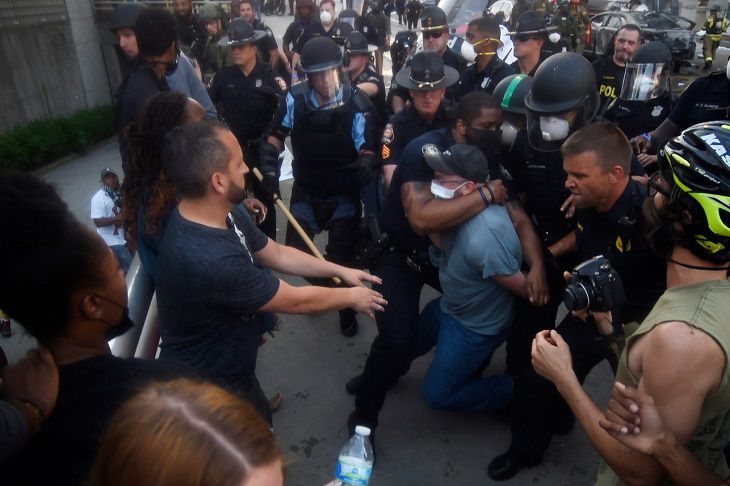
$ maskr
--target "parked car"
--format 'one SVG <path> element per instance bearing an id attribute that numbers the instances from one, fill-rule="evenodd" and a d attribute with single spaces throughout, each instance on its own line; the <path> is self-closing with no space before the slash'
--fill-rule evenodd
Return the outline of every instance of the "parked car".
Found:
<path id="1" fill-rule="evenodd" d="M 591 20 L 589 38 L 584 49 L 584 55 L 590 59 L 612 53 L 613 47 L 613 38 L 620 27 L 627 24 L 637 24 L 642 30 L 642 40 L 647 41 L 661 41 L 669 47 L 672 53 L 674 68 L 676 72 L 683 61 L 692 59 L 695 53 L 694 22 L 684 18 L 657 11 L 641 12 L 608 11 L 595 15 Z"/>

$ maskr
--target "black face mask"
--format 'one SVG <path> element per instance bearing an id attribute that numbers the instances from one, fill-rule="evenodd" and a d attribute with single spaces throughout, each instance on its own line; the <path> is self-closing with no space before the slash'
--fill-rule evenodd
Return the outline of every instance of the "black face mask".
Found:
<path id="1" fill-rule="evenodd" d="M 134 327 L 134 323 L 129 316 L 129 310 L 128 306 L 123 306 L 116 302 L 103 296 L 97 294 L 97 297 L 110 303 L 122 309 L 122 317 L 119 323 L 115 325 L 103 320 L 101 321 L 109 327 L 106 334 L 107 340 L 111 340 L 126 333 L 129 330 Z"/>
<path id="2" fill-rule="evenodd" d="M 487 159 L 492 155 L 500 153 L 502 132 L 501 130 L 486 130 L 469 126 L 467 126 L 466 139 L 468 143 L 475 146 L 481 150 Z"/>

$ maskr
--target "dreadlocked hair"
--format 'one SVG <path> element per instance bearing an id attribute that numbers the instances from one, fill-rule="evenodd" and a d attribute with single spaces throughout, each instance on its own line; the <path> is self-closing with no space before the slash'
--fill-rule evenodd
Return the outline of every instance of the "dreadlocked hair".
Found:
<path id="1" fill-rule="evenodd" d="M 130 148 L 130 157 L 122 189 L 125 220 L 124 224 L 125 230 L 130 237 L 131 246 L 135 247 L 138 240 L 138 229 L 137 225 L 140 206 L 144 211 L 143 217 L 149 233 L 157 233 L 161 228 L 161 222 L 169 207 L 176 203 L 176 188 L 166 175 L 160 160 L 160 151 L 165 135 L 172 129 L 184 123 L 187 98 L 184 94 L 175 92 L 162 92 L 147 100 L 141 110 L 138 123 L 130 126 L 126 134 Z"/>

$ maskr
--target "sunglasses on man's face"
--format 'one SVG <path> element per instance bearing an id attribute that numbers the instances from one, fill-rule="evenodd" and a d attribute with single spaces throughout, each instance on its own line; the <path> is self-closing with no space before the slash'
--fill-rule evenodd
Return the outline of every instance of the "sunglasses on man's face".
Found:
<path id="1" fill-rule="evenodd" d="M 424 39 L 435 38 L 440 38 L 443 34 L 445 32 L 423 32 L 423 37 Z"/>
<path id="2" fill-rule="evenodd" d="M 521 42 L 526 42 L 534 38 L 529 35 L 525 34 L 514 35 L 514 40 Z"/>

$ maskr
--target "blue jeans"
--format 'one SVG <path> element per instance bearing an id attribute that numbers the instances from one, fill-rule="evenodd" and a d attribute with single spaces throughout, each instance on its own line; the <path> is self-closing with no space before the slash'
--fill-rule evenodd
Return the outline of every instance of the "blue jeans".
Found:
<path id="1" fill-rule="evenodd" d="M 116 245 L 110 247 L 115 255 L 126 276 L 128 270 L 131 265 L 133 258 L 131 253 L 126 244 L 121 245 Z"/>
<path id="2" fill-rule="evenodd" d="M 425 307 L 419 318 L 421 329 L 438 329 L 435 358 L 427 372 L 421 389 L 423 399 L 430 408 L 473 412 L 504 407 L 511 400 L 514 389 L 512 378 L 507 375 L 493 375 L 486 378 L 474 377 L 475 373 L 483 363 L 488 362 L 494 352 L 505 340 L 509 332 L 509 326 L 495 335 L 483 335 L 469 330 L 454 317 L 441 309 L 441 298 L 434 300 Z M 425 332 L 424 335 L 434 336 L 436 332 Z"/>

